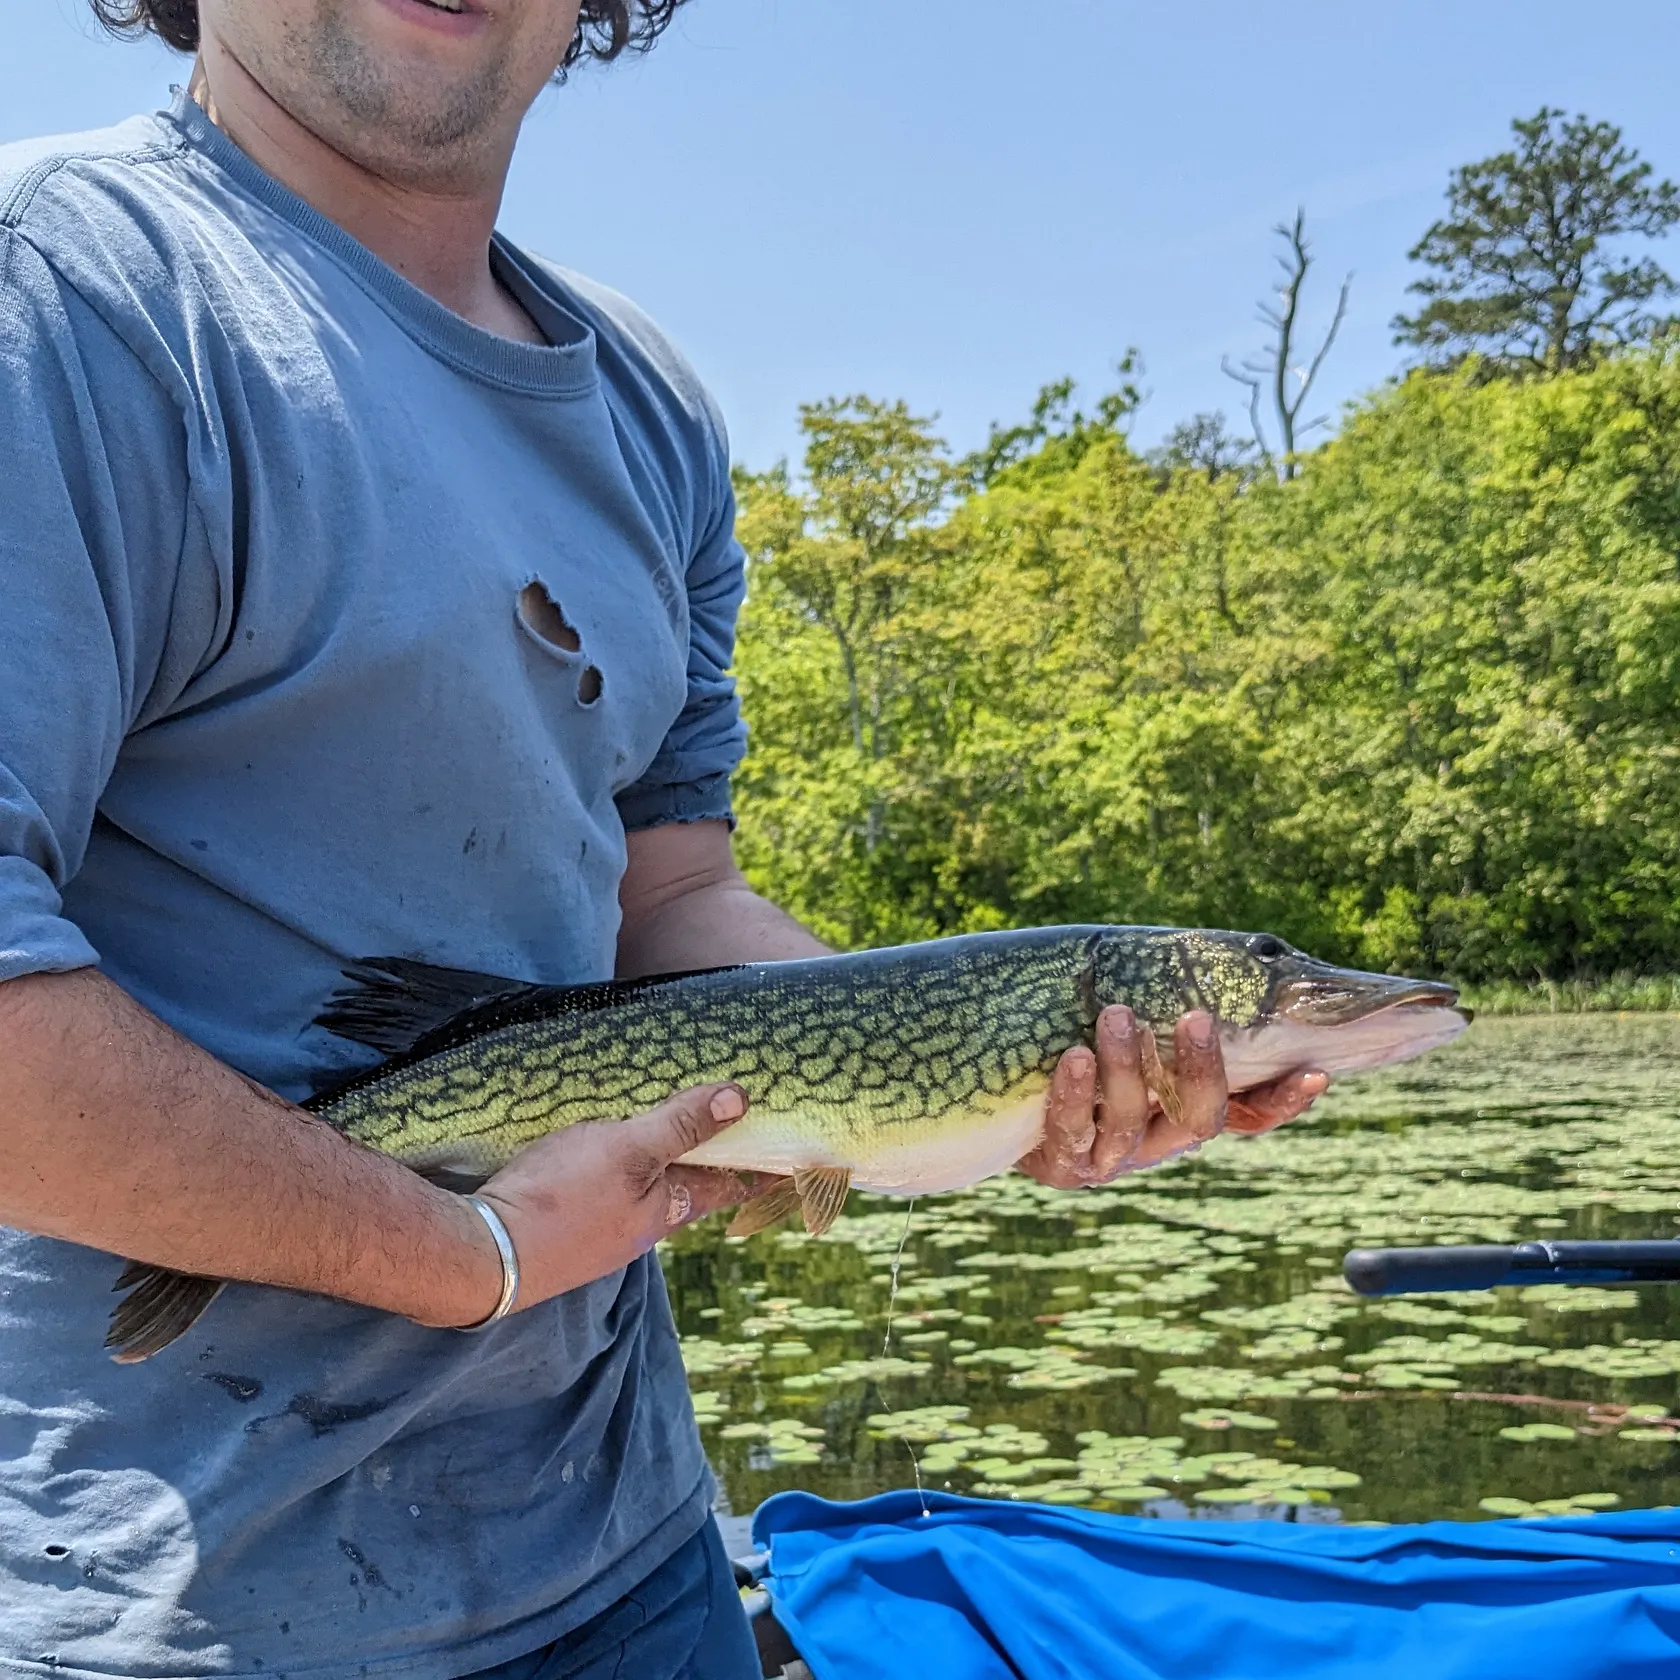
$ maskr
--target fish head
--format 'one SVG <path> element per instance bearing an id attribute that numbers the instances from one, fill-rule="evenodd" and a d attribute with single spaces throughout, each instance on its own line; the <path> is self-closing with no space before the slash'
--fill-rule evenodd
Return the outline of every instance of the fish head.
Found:
<path id="1" fill-rule="evenodd" d="M 1333 1076 L 1405 1060 L 1456 1038 L 1470 1024 L 1470 1012 L 1458 1006 L 1458 990 L 1442 982 L 1354 970 L 1318 960 L 1271 934 L 1207 930 L 1113 928 L 1099 936 L 1093 960 L 1095 1003 L 1126 1002 L 1167 1048 L 1174 1022 L 1187 1010 L 1204 1009 L 1217 1020 L 1230 1089 L 1243 1090 L 1298 1069 L 1317 1069 Z"/>

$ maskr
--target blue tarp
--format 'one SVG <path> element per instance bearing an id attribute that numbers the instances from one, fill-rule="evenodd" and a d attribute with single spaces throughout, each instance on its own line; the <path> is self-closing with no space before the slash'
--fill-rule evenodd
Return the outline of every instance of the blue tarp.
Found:
<path id="1" fill-rule="evenodd" d="M 1574 1518 L 1358 1528 L 1271 1522 L 1152 1520 L 929 1493 L 925 1518 L 918 1495 L 904 1491 L 850 1505 L 791 1492 L 768 1500 L 754 1518 L 754 1541 L 769 1548 L 774 1609 L 819 1680 L 1401 1680 L 1673 1680 L 1680 1675 L 1680 1510 L 1643 1511 Z"/>

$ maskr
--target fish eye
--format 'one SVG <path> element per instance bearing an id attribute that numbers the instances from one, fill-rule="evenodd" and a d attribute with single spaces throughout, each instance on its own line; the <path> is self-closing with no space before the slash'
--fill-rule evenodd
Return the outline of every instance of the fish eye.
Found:
<path id="1" fill-rule="evenodd" d="M 1252 940 L 1249 947 L 1252 954 L 1263 961 L 1270 961 L 1282 956 L 1289 949 L 1282 941 L 1272 935 L 1261 935 Z"/>

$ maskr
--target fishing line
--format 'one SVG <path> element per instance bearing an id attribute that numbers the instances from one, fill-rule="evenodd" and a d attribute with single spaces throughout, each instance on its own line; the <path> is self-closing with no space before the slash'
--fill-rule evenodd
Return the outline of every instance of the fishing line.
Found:
<path id="1" fill-rule="evenodd" d="M 902 1260 L 912 1230 L 915 1200 L 912 1196 L 907 1207 L 905 1225 L 892 1261 L 886 1324 L 881 1358 L 889 1358 L 897 1295 L 899 1291 Z M 926 1501 L 919 1461 L 912 1443 L 906 1435 L 899 1438 L 910 1459 L 921 1515 L 925 1518 L 932 1516 Z M 877 1392 L 881 1393 L 884 1404 L 891 1405 L 886 1399 L 884 1385 L 877 1385 Z"/>
<path id="2" fill-rule="evenodd" d="M 911 1231 L 916 1198 L 912 1197 L 908 1205 L 905 1226 L 892 1262 L 889 1297 L 886 1319 L 886 1328 L 882 1351 L 883 1359 L 889 1356 L 896 1301 L 899 1290 L 902 1259 Z"/>
<path id="3" fill-rule="evenodd" d="M 901 1437 L 911 1460 L 914 1481 L 920 1507 L 920 1514 L 924 1519 L 932 1515 L 926 1503 L 925 1493 L 918 1460 L 912 1444 L 906 1437 Z"/>

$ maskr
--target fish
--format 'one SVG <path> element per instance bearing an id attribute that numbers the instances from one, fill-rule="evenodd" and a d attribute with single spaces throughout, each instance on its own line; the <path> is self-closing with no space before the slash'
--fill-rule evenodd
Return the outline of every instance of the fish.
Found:
<path id="1" fill-rule="evenodd" d="M 1265 933 L 1116 925 L 1080 925 L 962 935 L 892 948 L 577 986 L 542 985 L 394 957 L 354 962 L 316 1024 L 385 1056 L 379 1063 L 301 1104 L 349 1137 L 454 1190 L 475 1190 L 531 1141 L 576 1122 L 621 1120 L 653 1108 L 677 1089 L 729 1079 L 749 1094 L 747 1116 L 683 1157 L 686 1164 L 778 1175 L 784 1181 L 739 1211 L 730 1234 L 751 1235 L 798 1211 L 812 1236 L 829 1230 L 853 1189 L 910 1197 L 962 1189 L 1009 1168 L 1042 1141 L 1051 1073 L 1069 1047 L 1090 1043 L 1102 1008 L 1126 1003 L 1137 1018 L 1147 1083 L 1165 1110 L 1179 1113 L 1171 1063 L 1172 1025 L 1189 1009 L 1214 1017 L 1233 1094 L 1307 1067 L 1335 1075 L 1397 1062 L 1451 1041 L 1470 1023 L 1452 985 L 1328 965 Z M 106 1345 L 119 1363 L 140 1362 L 185 1333 L 210 1305 L 223 1282 L 132 1263 L 122 1272 Z"/>

